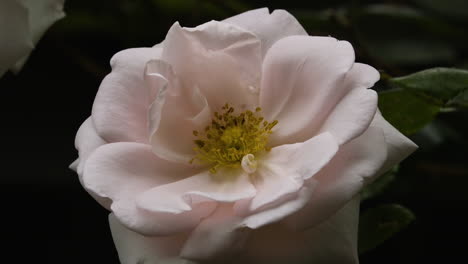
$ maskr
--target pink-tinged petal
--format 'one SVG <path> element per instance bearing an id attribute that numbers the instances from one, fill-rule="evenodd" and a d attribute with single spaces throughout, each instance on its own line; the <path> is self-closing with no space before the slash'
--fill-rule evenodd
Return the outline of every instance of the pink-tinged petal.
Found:
<path id="1" fill-rule="evenodd" d="M 227 19 L 223 20 L 223 22 L 233 24 L 252 32 L 262 41 L 262 56 L 264 56 L 270 47 L 277 41 L 288 36 L 297 35 L 308 35 L 307 33 L 297 20 L 291 14 L 284 10 L 274 10 L 271 15 L 267 7 L 259 9 L 248 11 Z"/>
<path id="2" fill-rule="evenodd" d="M 109 214 L 109 221 L 112 236 L 119 256 L 120 264 L 152 263 L 165 264 L 194 264 L 193 262 L 179 258 L 178 256 L 182 246 L 188 234 L 186 233 L 180 233 L 172 236 L 152 237 L 144 236 L 128 229 L 123 225 L 119 221 L 113 214 Z"/>
<path id="3" fill-rule="evenodd" d="M 383 132 L 380 128 L 370 127 L 364 134 L 342 146 L 336 155 L 325 168 L 312 178 L 317 181 L 317 186 L 308 204 L 300 211 L 291 216 L 286 219 L 286 223 L 293 228 L 302 230 L 314 226 L 327 219 L 356 195 L 363 187 L 366 184 L 373 180 L 387 159 L 387 148 Z"/>
<path id="4" fill-rule="evenodd" d="M 362 134 L 369 126 L 377 110 L 377 103 L 378 101 L 377 94 L 374 90 L 368 89 L 354 89 L 349 92 L 336 106 L 332 111 L 324 123 L 321 129 L 321 132 L 329 132 L 337 139 L 340 145 L 345 143 Z"/>
<path id="5" fill-rule="evenodd" d="M 192 131 L 197 130 L 201 131 L 205 126 L 211 122 L 212 114 L 206 99 L 201 93 L 197 87 L 193 89 L 182 89 L 178 77 L 175 73 L 170 65 L 163 61 L 150 61 L 147 66 L 146 70 L 145 79 L 151 91 L 158 91 L 156 98 L 151 105 L 149 111 L 149 120 L 150 140 L 154 153 L 165 159 L 184 163 L 188 163 L 195 155 L 193 150 L 195 138 Z"/>
<path id="6" fill-rule="evenodd" d="M 209 260 L 213 261 L 222 258 L 226 259 L 237 254 L 242 250 L 251 230 L 240 225 L 242 218 L 239 217 L 233 214 L 232 204 L 223 204 L 218 207 L 214 213 L 202 221 L 190 235 L 182 248 L 180 255 L 184 258 L 194 260 Z"/>
<path id="7" fill-rule="evenodd" d="M 147 143 L 149 136 L 147 125 L 148 117 L 148 109 L 154 98 L 154 93 L 150 92 L 144 81 L 144 70 L 147 62 L 153 59 L 159 58 L 161 53 L 161 48 L 136 48 L 122 51 L 113 56 L 111 60 L 112 71 L 102 82 L 93 105 L 92 116 L 98 134 L 105 140 L 109 142 L 120 142 L 125 141 Z"/>
<path id="8" fill-rule="evenodd" d="M 204 171 L 198 174 L 176 182 L 159 186 L 149 190 L 139 195 L 137 202 L 138 206 L 145 210 L 153 212 L 180 213 L 192 210 L 193 206 L 197 204 L 209 201 L 226 202 L 234 202 L 243 199 L 252 198 L 256 193 L 255 187 L 250 182 L 248 175 L 239 169 L 232 171 L 218 171 L 215 175 L 207 171 Z"/>
<path id="9" fill-rule="evenodd" d="M 88 117 L 82 124 L 78 130 L 77 134 L 75 138 L 75 148 L 78 150 L 79 156 L 78 162 L 76 170 L 79 175 L 82 174 L 84 165 L 87 159 L 92 152 L 97 148 L 108 143 L 100 137 L 97 133 L 93 123 L 91 117 Z M 79 180 L 81 181 L 81 175 Z"/>
<path id="10" fill-rule="evenodd" d="M 354 63 L 354 51 L 350 43 L 345 41 L 339 41 L 330 37 L 291 36 L 280 40 L 273 45 L 266 55 L 263 65 L 262 85 L 260 92 L 260 103 L 266 120 L 278 120 L 279 123 L 269 140 L 273 146 L 304 141 L 316 134 L 327 117 L 344 95 L 349 91 L 349 87 L 342 85 L 347 73 L 352 67 Z"/>
<path id="11" fill-rule="evenodd" d="M 78 130 L 77 134 L 75 138 L 75 147 L 78 151 L 80 157 L 73 163 L 75 167 L 73 169 L 78 173 L 80 183 L 83 185 L 83 181 L 82 179 L 84 166 L 90 154 L 94 152 L 94 150 L 103 145 L 107 143 L 98 135 L 94 127 L 91 117 L 88 117 L 83 123 Z M 97 194 L 89 190 L 88 191 L 91 196 L 99 202 L 105 208 L 109 209 L 111 201 L 107 198 L 98 196 Z"/>
<path id="12" fill-rule="evenodd" d="M 163 185 L 169 184 L 187 177 L 196 172 L 193 168 L 169 162 L 161 159 L 152 153 L 151 146 L 137 143 L 112 143 L 100 147 L 92 153 L 85 164 L 83 178 L 84 187 L 102 197 L 106 197 L 112 200 L 111 209 L 119 220 L 128 228 L 146 235 L 166 235 L 195 227 L 199 222 L 201 218 L 211 213 L 215 207 L 215 203 L 204 203 L 193 207 L 192 210 L 179 215 L 165 212 L 155 213 L 140 209 L 137 205 L 136 200 L 139 195 L 152 188 Z"/>
<path id="13" fill-rule="evenodd" d="M 300 231 L 288 229 L 279 223 L 267 226 L 260 229 L 254 230 L 248 242 L 245 246 L 246 251 L 243 255 L 236 263 L 244 263 L 248 264 L 261 263 L 281 264 L 288 263 L 307 264 L 311 263 L 318 264 L 359 264 L 357 250 L 357 237 L 359 210 L 360 198 L 356 197 L 318 226 L 306 230 Z"/>
<path id="14" fill-rule="evenodd" d="M 181 83 L 184 89 L 193 89 L 196 85 L 206 98 L 211 109 L 217 112 L 227 102 L 239 110 L 249 108 L 253 109 L 258 106 L 258 95 L 256 95 L 259 85 L 261 70 L 261 44 L 259 39 L 251 33 L 231 24 L 212 21 L 193 28 L 182 28 L 177 22 L 172 26 L 167 35 L 163 45 L 162 59 L 170 64 L 181 79 Z"/>
<path id="15" fill-rule="evenodd" d="M 257 229 L 263 226 L 279 221 L 303 208 L 307 203 L 313 193 L 316 183 L 312 178 L 305 187 L 304 185 L 297 193 L 292 193 L 285 196 L 279 201 L 275 202 L 278 204 L 272 204 L 268 207 L 247 217 L 243 220 L 243 224 L 252 229 Z"/>
<path id="16" fill-rule="evenodd" d="M 403 160 L 416 150 L 418 147 L 416 144 L 402 134 L 394 127 L 384 119 L 380 112 L 378 111 L 375 116 L 373 122 L 372 120 L 371 126 L 380 127 L 383 131 L 384 135 L 387 146 L 387 160 L 378 173 L 379 175 L 389 170 L 389 169 Z"/>
<path id="17" fill-rule="evenodd" d="M 254 211 L 290 193 L 297 192 L 303 185 L 303 181 L 313 176 L 325 166 L 333 157 L 338 150 L 338 145 L 333 136 L 329 133 L 324 133 L 310 139 L 306 142 L 279 146 L 274 148 L 261 159 L 261 165 L 254 176 L 254 184 L 257 190 L 257 195 L 253 198 L 249 207 L 249 211 Z"/>

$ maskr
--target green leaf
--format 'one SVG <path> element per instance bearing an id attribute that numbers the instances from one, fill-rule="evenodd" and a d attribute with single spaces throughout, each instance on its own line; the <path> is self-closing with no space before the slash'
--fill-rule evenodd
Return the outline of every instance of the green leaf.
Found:
<path id="1" fill-rule="evenodd" d="M 432 121 L 440 110 L 440 107 L 425 98 L 406 90 L 400 89 L 394 89 L 379 93 L 379 108 L 384 118 L 405 135 L 410 135 L 415 133 Z"/>
<path id="2" fill-rule="evenodd" d="M 400 205 L 394 204 L 387 204 L 385 205 L 381 205 L 377 207 L 366 210 L 360 217 L 359 230 L 359 242 L 358 246 L 360 254 L 373 249 L 384 242 L 409 225 L 415 218 L 414 214 L 408 209 Z"/>
<path id="3" fill-rule="evenodd" d="M 466 90 L 468 90 L 468 71 L 459 69 L 447 68 L 432 68 L 401 77 L 390 79 L 389 83 L 398 87 L 427 95 L 434 101 L 438 101 L 444 104 L 457 97 L 460 96 L 460 98 L 456 99 L 454 103 L 463 105 L 466 100 Z"/>
<path id="4" fill-rule="evenodd" d="M 468 89 L 466 90 L 465 90 L 459 94 L 447 103 L 449 106 L 462 107 L 467 107 L 468 109 Z"/>
<path id="5" fill-rule="evenodd" d="M 372 198 L 378 195 L 383 192 L 386 188 L 395 178 L 399 168 L 398 164 L 391 169 L 373 182 L 365 187 L 362 191 L 361 194 L 361 200 L 364 200 Z"/>

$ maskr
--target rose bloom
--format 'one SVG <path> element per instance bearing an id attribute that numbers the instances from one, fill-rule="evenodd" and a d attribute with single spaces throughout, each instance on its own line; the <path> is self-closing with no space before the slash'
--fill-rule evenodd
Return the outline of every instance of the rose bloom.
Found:
<path id="1" fill-rule="evenodd" d="M 219 22 L 212 21 L 193 28 L 185 28 L 176 23 L 170 28 L 164 41 L 154 47 L 129 49 L 119 52 L 111 59 L 112 71 L 103 81 L 96 96 L 91 115 L 79 129 L 75 142 L 80 158 L 71 165 L 76 170 L 85 189 L 103 206 L 112 212 L 108 218 L 121 263 L 358 263 L 357 236 L 360 189 L 414 151 L 417 146 L 386 122 L 377 109 L 377 93 L 370 89 L 379 78 L 379 73 L 371 66 L 355 62 L 354 50 L 350 43 L 330 37 L 309 36 L 295 18 L 284 10 L 257 9 Z"/>
<path id="2" fill-rule="evenodd" d="M 8 70 L 10 69 L 16 72 L 20 70 L 26 61 L 34 47 L 48 28 L 56 21 L 64 17 L 63 6 L 65 0 L 0 0 L 0 77 Z"/>

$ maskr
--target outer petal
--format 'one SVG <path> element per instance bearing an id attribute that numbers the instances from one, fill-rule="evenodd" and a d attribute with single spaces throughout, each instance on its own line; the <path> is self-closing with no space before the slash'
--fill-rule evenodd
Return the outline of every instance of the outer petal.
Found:
<path id="1" fill-rule="evenodd" d="M 194 85 L 198 86 L 202 93 L 206 98 L 211 109 L 218 111 L 226 102 L 241 110 L 258 106 L 257 97 L 254 92 L 259 86 L 261 67 L 261 47 L 259 39 L 251 33 L 231 24 L 212 21 L 194 28 L 181 28 L 177 22 L 170 29 L 164 42 L 164 47 L 162 59 L 170 64 L 178 76 L 184 77 L 181 81 L 184 89 L 193 89 Z"/>
<path id="2" fill-rule="evenodd" d="M 317 181 L 317 186 L 308 204 L 300 211 L 286 219 L 287 224 L 291 227 L 300 230 L 312 227 L 327 219 L 357 194 L 365 184 L 371 181 L 376 175 L 385 162 L 387 157 L 387 149 L 384 136 L 382 130 L 378 128 L 370 127 L 364 134 L 350 142 L 342 146 L 337 154 L 329 164 L 316 175 L 313 179 Z"/>
<path id="3" fill-rule="evenodd" d="M 284 10 L 275 10 L 270 14 L 268 8 L 260 8 L 262 9 L 251 10 L 227 19 L 222 22 L 224 22 L 236 25 L 252 32 L 262 41 L 262 58 L 271 46 L 277 41 L 288 36 L 297 35 L 308 35 L 307 33 L 297 20 L 291 14 Z"/>
<path id="4" fill-rule="evenodd" d="M 357 234 L 360 198 L 356 197 L 324 222 L 317 226 L 303 231 L 294 231 L 286 228 L 279 223 L 268 226 L 254 231 L 245 247 L 246 251 L 242 258 L 235 263 L 267 263 L 276 264 L 291 263 L 306 264 L 310 263 L 319 264 L 354 264 L 358 263 L 357 247 Z"/>
<path id="5" fill-rule="evenodd" d="M 251 231 L 250 229 L 241 225 L 242 221 L 242 218 L 233 214 L 232 204 L 223 204 L 218 207 L 214 213 L 202 221 L 190 235 L 184 245 L 181 252 L 181 257 L 193 260 L 219 260 L 221 264 L 224 259 L 230 258 L 239 253 L 244 247 L 244 245 Z"/>
<path id="6" fill-rule="evenodd" d="M 121 264 L 136 264 L 141 263 L 156 264 L 192 264 L 193 262 L 179 258 L 178 257 L 181 248 L 187 236 L 187 233 L 181 233 L 177 235 L 162 237 L 146 237 L 130 230 L 123 226 L 113 214 L 109 214 L 109 219 L 110 227 L 115 245 L 118 252 Z"/>
<path id="7" fill-rule="evenodd" d="M 360 135 L 370 124 L 377 109 L 377 93 L 373 90 L 365 88 L 371 87 L 379 80 L 380 74 L 373 67 L 363 64 L 355 63 L 351 69 L 346 75 L 344 83 L 350 91 L 340 101 L 331 112 L 319 131 L 327 131 L 333 134 L 338 139 L 339 144 L 343 144 Z"/>
<path id="8" fill-rule="evenodd" d="M 274 44 L 266 56 L 263 66 L 262 86 L 260 94 L 260 104 L 267 120 L 277 119 L 279 123 L 271 137 L 270 141 L 272 145 L 278 145 L 304 141 L 319 132 L 327 119 L 332 113 L 332 120 L 324 131 L 328 131 L 335 135 L 341 143 L 362 133 L 367 127 L 376 110 L 377 100 L 374 92 L 364 90 L 357 93 L 347 94 L 354 89 L 364 89 L 363 84 L 374 84 L 375 74 L 364 74 L 370 71 L 361 69 L 360 65 L 354 66 L 354 51 L 351 45 L 347 42 L 328 37 L 315 37 L 293 36 L 281 40 Z M 343 119 L 347 119 L 347 124 L 353 124 L 349 129 L 343 130 L 339 124 Z"/>
<path id="9" fill-rule="evenodd" d="M 148 113 L 148 109 L 151 103 L 154 99 L 155 93 L 150 91 L 144 82 L 144 70 L 147 62 L 152 59 L 160 58 L 161 48 L 155 47 L 153 48 L 138 48 L 125 50 L 118 53 L 111 59 L 112 72 L 105 77 L 100 87 L 93 105 L 92 117 L 98 134 L 104 139 L 109 142 L 117 142 L 121 141 L 140 142 L 144 143 L 148 142 L 149 136 L 147 127 Z"/>
<path id="10" fill-rule="evenodd" d="M 282 201 L 275 205 L 248 216 L 240 216 L 235 214 L 232 204 L 228 204 L 220 205 L 214 213 L 202 221 L 190 235 L 181 252 L 182 257 L 194 260 L 215 260 L 220 262 L 239 254 L 243 251 L 248 250 L 245 246 L 247 240 L 253 229 L 261 228 L 266 225 L 281 220 L 286 216 L 302 208 L 308 202 L 313 190 L 313 185 L 304 187 L 296 193 L 290 194 Z M 244 263 L 235 261 L 232 263 Z"/>
<path id="11" fill-rule="evenodd" d="M 81 177 L 83 170 L 84 165 L 87 159 L 92 152 L 97 148 L 108 143 L 100 137 L 97 133 L 91 118 L 92 117 L 88 117 L 82 124 L 78 130 L 77 134 L 75 138 L 75 148 L 79 151 L 79 156 L 78 163 L 76 169 L 77 172 L 80 176 L 80 180 L 81 182 Z"/>
<path id="12" fill-rule="evenodd" d="M 193 168 L 171 163 L 161 159 L 152 153 L 150 146 L 136 143 L 115 143 L 105 145 L 97 149 L 88 159 L 84 169 L 83 180 L 85 188 L 102 197 L 107 197 L 112 200 L 111 209 L 119 220 L 129 228 L 148 235 L 165 235 L 193 228 L 199 223 L 200 219 L 214 210 L 216 204 L 210 203 L 199 204 L 190 211 L 178 214 L 163 212 L 154 213 L 138 208 L 135 201 L 138 195 L 153 187 L 170 183 L 186 177 L 194 173 Z"/>
<path id="13" fill-rule="evenodd" d="M 76 171 L 79 177 L 80 182 L 83 186 L 83 178 L 82 180 L 84 166 L 90 154 L 94 153 L 94 150 L 103 145 L 107 143 L 98 135 L 93 125 L 91 117 L 85 120 L 78 130 L 75 140 L 75 147 L 79 153 L 79 158 L 71 165 L 75 165 L 74 167 L 69 166 Z M 95 199 L 102 205 L 109 210 L 111 201 L 107 198 L 101 197 L 92 192 L 93 191 L 88 190 L 91 196 Z"/>
<path id="14" fill-rule="evenodd" d="M 380 112 L 377 112 L 371 125 L 382 129 L 385 137 L 385 141 L 387 145 L 387 153 L 388 151 L 387 159 L 385 163 L 379 171 L 379 175 L 387 171 L 392 167 L 402 161 L 419 147 L 409 139 L 402 134 L 394 127 L 386 121 L 383 117 Z"/>

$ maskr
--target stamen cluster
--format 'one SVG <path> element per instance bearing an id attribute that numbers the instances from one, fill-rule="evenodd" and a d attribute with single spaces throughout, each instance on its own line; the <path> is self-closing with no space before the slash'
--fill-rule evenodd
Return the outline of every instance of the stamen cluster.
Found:
<path id="1" fill-rule="evenodd" d="M 229 104 L 225 104 L 222 108 L 222 113 L 215 112 L 211 124 L 205 128 L 203 132 L 197 131 L 193 131 L 193 135 L 197 137 L 194 148 L 196 155 L 190 162 L 198 161 L 202 163 L 211 165 L 210 172 L 215 174 L 219 168 L 236 168 L 241 166 L 242 159 L 245 155 L 252 154 L 257 154 L 261 152 L 270 150 L 267 146 L 268 138 L 278 121 L 269 122 L 259 115 L 261 108 L 257 107 L 254 112 L 248 110 L 236 115 L 233 107 L 229 106 Z"/>

